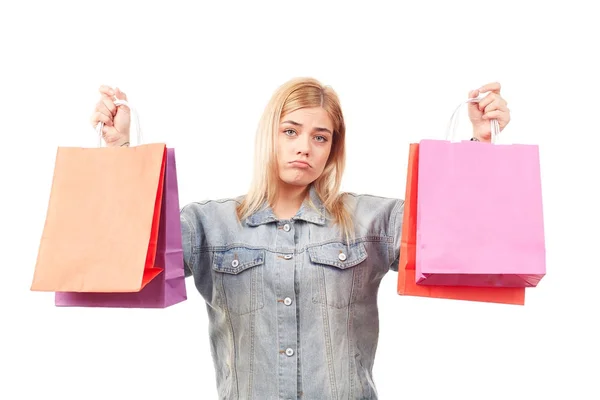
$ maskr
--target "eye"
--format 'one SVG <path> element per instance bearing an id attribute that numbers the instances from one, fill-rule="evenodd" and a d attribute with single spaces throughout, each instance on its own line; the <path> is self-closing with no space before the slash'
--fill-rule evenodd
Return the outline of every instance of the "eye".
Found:
<path id="1" fill-rule="evenodd" d="M 327 137 L 320 135 L 319 135 L 315 137 L 316 140 L 321 143 L 324 143 L 328 141 Z"/>
<path id="2" fill-rule="evenodd" d="M 282 132 L 288 136 L 292 136 L 296 134 L 296 132 L 292 129 L 287 129 Z"/>

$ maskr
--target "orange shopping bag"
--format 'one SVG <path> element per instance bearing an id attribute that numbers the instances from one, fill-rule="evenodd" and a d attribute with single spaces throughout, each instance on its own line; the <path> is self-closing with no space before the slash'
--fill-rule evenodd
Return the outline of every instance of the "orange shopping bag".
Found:
<path id="1" fill-rule="evenodd" d="M 132 293 L 139 292 L 163 271 L 163 266 L 155 266 L 167 150 L 165 144 L 148 144 L 129 148 L 93 148 L 59 147 L 46 220 L 40 244 L 31 290 L 36 291 L 102 293 Z"/>
<path id="2" fill-rule="evenodd" d="M 418 167 L 419 143 L 410 144 L 407 175 L 403 221 L 402 226 L 400 256 L 398 270 L 398 277 L 397 294 L 402 295 L 483 302 L 524 305 L 525 295 L 525 288 L 519 287 L 472 287 L 417 285 L 416 280 L 415 263 L 416 259 L 417 207 Z"/>

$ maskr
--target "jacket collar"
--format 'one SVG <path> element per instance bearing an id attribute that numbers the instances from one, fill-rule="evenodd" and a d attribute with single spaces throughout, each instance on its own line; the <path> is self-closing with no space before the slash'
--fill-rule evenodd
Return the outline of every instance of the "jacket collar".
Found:
<path id="1" fill-rule="evenodd" d="M 322 202 L 312 184 L 309 190 L 309 197 L 316 208 L 314 208 L 310 205 L 308 199 L 304 200 L 300 208 L 292 220 L 301 220 L 319 225 L 324 225 L 326 222 L 326 217 L 327 213 Z M 246 221 L 249 226 L 256 226 L 279 221 L 272 209 L 268 204 L 263 209 L 249 216 Z"/>

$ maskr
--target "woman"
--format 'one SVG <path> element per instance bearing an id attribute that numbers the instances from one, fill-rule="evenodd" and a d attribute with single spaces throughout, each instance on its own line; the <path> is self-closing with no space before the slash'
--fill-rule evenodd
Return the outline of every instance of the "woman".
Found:
<path id="1" fill-rule="evenodd" d="M 381 280 L 389 269 L 398 269 L 403 200 L 339 192 L 345 164 L 345 122 L 336 92 L 314 79 L 293 79 L 277 89 L 264 112 L 257 131 L 253 181 L 247 194 L 238 198 L 187 204 L 181 211 L 184 258 L 187 276 L 193 276 L 197 289 L 206 301 L 210 324 L 210 337 L 219 397 L 225 399 L 373 399 L 377 398 L 372 372 L 378 337 L 377 291 Z M 129 146 L 129 112 L 127 107 L 115 107 L 113 99 L 127 99 L 119 89 L 102 86 L 101 98 L 91 119 L 93 126 L 104 121 L 103 136 L 109 146 Z M 488 93 L 479 103 L 470 105 L 469 112 L 476 140 L 490 140 L 489 118 L 497 119 L 502 130 L 509 121 L 510 115 L 497 82 L 470 92 L 470 98 Z"/>

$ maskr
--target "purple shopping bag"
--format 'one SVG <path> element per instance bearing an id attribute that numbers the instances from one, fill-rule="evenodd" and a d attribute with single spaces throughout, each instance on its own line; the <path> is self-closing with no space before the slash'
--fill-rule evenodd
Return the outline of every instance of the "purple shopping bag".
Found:
<path id="1" fill-rule="evenodd" d="M 419 171 L 417 203 L 416 281 L 420 285 L 499 287 L 535 287 L 546 273 L 545 247 L 540 166 L 538 146 L 518 144 L 502 145 L 470 141 L 454 142 L 443 140 L 421 140 L 419 147 Z"/>
<path id="2" fill-rule="evenodd" d="M 141 291 L 132 293 L 97 293 L 75 292 L 55 292 L 55 306 L 106 307 L 137 308 L 165 308 L 183 301 L 187 299 L 184 270 L 181 229 L 180 222 L 177 174 L 174 149 L 167 149 L 163 194 L 156 253 L 155 265 L 165 268 L 160 274 L 149 282 Z"/>

